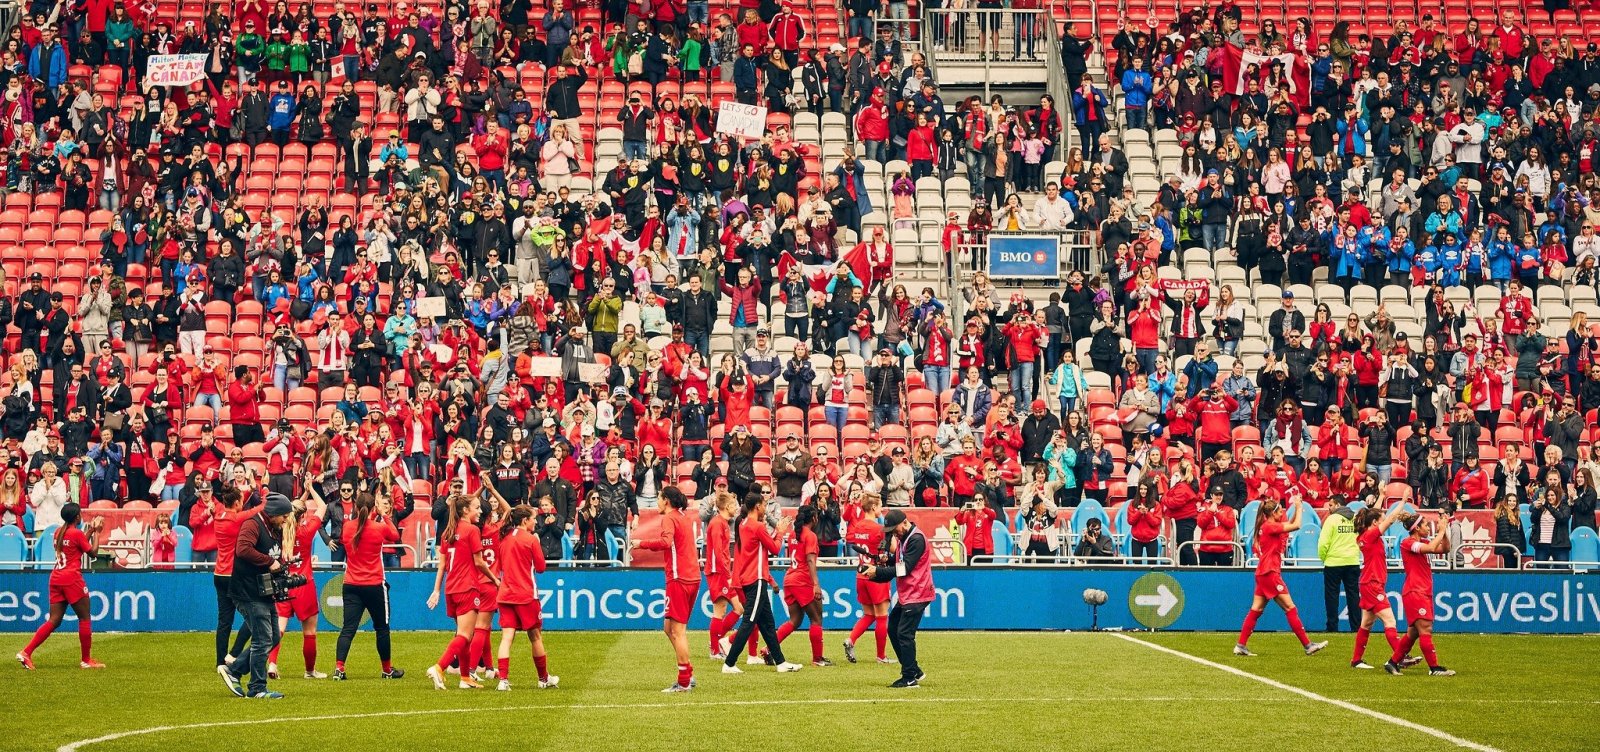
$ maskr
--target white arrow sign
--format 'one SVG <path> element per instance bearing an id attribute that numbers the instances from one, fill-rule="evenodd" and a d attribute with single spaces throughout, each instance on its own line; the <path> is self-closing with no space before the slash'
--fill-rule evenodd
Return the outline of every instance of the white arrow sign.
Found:
<path id="1" fill-rule="evenodd" d="M 1135 597 L 1135 606 L 1151 606 L 1156 607 L 1158 616 L 1165 617 L 1180 601 L 1166 585 L 1162 584 L 1157 586 L 1157 593 L 1153 595 L 1139 595 Z"/>

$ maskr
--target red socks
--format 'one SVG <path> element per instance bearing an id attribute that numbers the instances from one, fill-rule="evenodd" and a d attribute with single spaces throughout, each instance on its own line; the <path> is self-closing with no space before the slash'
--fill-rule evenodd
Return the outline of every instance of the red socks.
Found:
<path id="1" fill-rule="evenodd" d="M 436 665 L 441 671 L 447 668 L 455 661 L 466 651 L 469 644 L 469 638 L 457 635 L 452 638 L 446 650 Z M 465 665 L 465 660 L 461 662 Z"/>
<path id="2" fill-rule="evenodd" d="M 885 616 L 876 617 L 874 629 L 877 653 L 877 658 L 882 659 L 886 657 L 886 651 L 888 631 L 887 622 L 889 617 Z"/>
<path id="3" fill-rule="evenodd" d="M 855 624 L 849 634 L 849 642 L 854 645 L 874 623 L 875 617 L 871 615 L 863 615 Z"/>
<path id="4" fill-rule="evenodd" d="M 784 622 L 776 631 L 776 640 L 780 645 L 791 634 L 795 631 L 795 625 L 791 622 Z"/>
<path id="5" fill-rule="evenodd" d="M 386 659 L 382 661 L 382 670 L 386 675 L 392 671 L 392 665 L 390 660 Z M 339 664 L 341 671 L 344 667 L 342 660 Z"/>
<path id="6" fill-rule="evenodd" d="M 1430 669 L 1438 666 L 1438 661 L 1431 633 L 1424 633 L 1419 636 L 1418 641 L 1420 645 L 1423 656 Z"/>
<path id="7" fill-rule="evenodd" d="M 318 649 L 316 635 L 303 635 L 303 644 L 302 649 L 306 670 L 308 673 L 313 671 L 315 667 Z"/>
<path id="8" fill-rule="evenodd" d="M 25 655 L 31 655 L 36 648 L 48 639 L 56 627 L 47 620 L 37 629 L 29 643 L 23 651 Z"/>
<path id="9" fill-rule="evenodd" d="M 479 662 L 486 654 L 490 634 L 487 628 L 479 628 L 474 630 L 469 646 L 466 660 L 461 661 L 461 672 L 464 677 L 479 666 Z"/>
<path id="10" fill-rule="evenodd" d="M 1400 639 L 1395 649 L 1391 660 L 1397 664 L 1401 662 L 1410 651 L 1415 641 L 1409 634 L 1405 637 Z"/>
<path id="11" fill-rule="evenodd" d="M 687 687 L 692 679 L 693 673 L 692 663 L 681 663 L 677 665 L 677 684 L 681 687 Z"/>
<path id="12" fill-rule="evenodd" d="M 547 681 L 549 676 L 547 668 L 547 656 L 535 655 L 533 658 L 538 676 L 540 681 Z"/>
<path id="13" fill-rule="evenodd" d="M 1352 655 L 1352 663 L 1356 663 L 1361 661 L 1369 639 L 1370 630 L 1364 627 L 1358 629 L 1356 633 L 1354 651 Z M 1393 630 L 1386 630 L 1386 636 L 1391 636 L 1394 634 Z"/>
<path id="14" fill-rule="evenodd" d="M 78 633 L 80 645 L 81 661 L 88 662 L 91 660 L 91 652 L 93 637 L 91 620 L 87 618 L 79 619 L 78 628 Z"/>
<path id="15" fill-rule="evenodd" d="M 1247 645 L 1251 635 L 1256 627 L 1257 623 L 1263 612 L 1259 610 L 1249 610 L 1243 623 L 1238 641 L 1238 645 Z"/>
<path id="16" fill-rule="evenodd" d="M 815 662 L 823 659 L 823 629 L 820 624 L 814 623 L 809 625 L 808 631 L 812 650 L 812 660 Z"/>
<path id="17" fill-rule="evenodd" d="M 720 617 L 716 617 L 711 620 L 709 630 L 709 636 L 711 652 L 715 653 L 720 652 L 720 642 L 739 617 L 736 613 L 730 611 Z"/>
<path id="18" fill-rule="evenodd" d="M 1303 646 L 1310 646 L 1310 640 L 1306 632 L 1302 622 L 1298 614 L 1298 609 L 1288 609 L 1285 613 L 1286 618 L 1293 632 L 1301 642 Z"/>
<path id="19" fill-rule="evenodd" d="M 500 679 L 504 680 L 509 678 L 509 667 L 510 661 L 509 657 L 499 657 L 497 663 L 497 674 Z"/>
<path id="20" fill-rule="evenodd" d="M 281 642 L 278 644 L 273 646 L 269 652 L 269 663 L 276 663 L 278 659 L 281 646 Z"/>
<path id="21" fill-rule="evenodd" d="M 759 655 L 758 650 L 758 631 L 752 631 L 748 640 L 748 655 L 752 657 L 756 657 Z"/>
<path id="22" fill-rule="evenodd" d="M 1392 650 L 1397 651 L 1401 643 L 1398 633 L 1395 628 L 1385 628 L 1384 633 L 1386 639 Z"/>

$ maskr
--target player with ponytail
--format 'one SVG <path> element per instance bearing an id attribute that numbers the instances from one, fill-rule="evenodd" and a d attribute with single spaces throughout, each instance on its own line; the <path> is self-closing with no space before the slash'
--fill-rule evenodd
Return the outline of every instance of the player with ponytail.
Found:
<path id="1" fill-rule="evenodd" d="M 1359 510 L 1353 520 L 1362 559 L 1359 593 L 1359 606 L 1362 611 L 1362 620 L 1356 634 L 1351 663 L 1352 668 L 1367 669 L 1373 668 L 1362 660 L 1374 621 L 1382 620 L 1384 633 L 1392 651 L 1398 652 L 1400 643 L 1393 611 L 1388 600 L 1386 546 L 1382 536 L 1399 515 L 1402 507 L 1397 503 L 1386 515 L 1370 507 Z M 1393 674 L 1399 674 L 1398 664 L 1392 659 L 1384 664 L 1385 670 Z"/>
<path id="2" fill-rule="evenodd" d="M 509 511 L 501 531 L 496 558 L 496 565 L 501 577 L 497 593 L 497 599 L 502 635 L 498 651 L 497 671 L 499 691 L 510 691 L 510 651 L 518 631 L 526 631 L 532 644 L 532 655 L 538 677 L 538 688 L 543 689 L 558 687 L 559 677 L 549 674 L 547 666 L 547 655 L 542 638 L 542 622 L 541 607 L 534 575 L 545 572 L 546 562 L 539 537 L 535 531 L 537 514 L 530 507 L 520 506 Z"/>
<path id="3" fill-rule="evenodd" d="M 382 666 L 382 679 L 400 679 L 406 672 L 391 665 L 389 590 L 386 580 L 384 562 L 385 546 L 400 542 L 400 534 L 393 520 L 392 497 L 363 493 L 356 496 L 349 518 L 341 532 L 346 568 L 342 590 L 344 618 L 337 642 L 334 680 L 346 680 L 345 665 L 351 645 L 365 613 L 372 616 L 376 647 Z"/>
<path id="4" fill-rule="evenodd" d="M 306 496 L 294 502 L 294 512 L 285 525 L 285 541 L 294 540 L 294 555 L 289 566 L 289 572 L 306 577 L 306 584 L 292 590 L 290 600 L 276 603 L 280 636 L 286 631 L 291 617 L 298 619 L 302 627 L 302 649 L 306 679 L 324 679 L 327 675 L 316 670 L 317 642 L 317 626 L 319 619 L 318 591 L 313 575 L 311 552 L 314 540 L 321 530 L 325 516 L 326 504 L 312 492 L 308 483 Z M 277 661 L 282 640 L 269 650 L 268 679 L 277 679 L 279 675 Z M 354 506 L 360 510 L 360 496 Z M 368 497 L 370 509 L 370 494 L 361 494 Z"/>
<path id="5" fill-rule="evenodd" d="M 1402 609 L 1408 623 L 1408 631 L 1395 653 L 1392 662 L 1400 666 L 1414 665 L 1415 659 L 1405 657 L 1414 645 L 1420 645 L 1423 658 L 1429 667 L 1429 676 L 1454 676 L 1455 672 L 1439 664 L 1433 642 L 1434 603 L 1433 571 L 1429 556 L 1446 554 L 1451 549 L 1447 525 L 1440 525 L 1438 521 L 1425 522 L 1414 512 L 1405 512 L 1397 520 L 1409 534 L 1399 545 L 1405 576 L 1402 592 Z"/>
<path id="6" fill-rule="evenodd" d="M 733 584 L 742 589 L 745 612 L 731 645 L 742 645 L 758 629 L 779 672 L 800 671 L 801 665 L 785 661 L 781 648 L 776 639 L 770 593 L 771 581 L 769 557 L 780 550 L 778 540 L 767 527 L 766 518 L 767 505 L 764 497 L 758 490 L 745 495 L 742 507 L 743 517 L 735 531 L 735 549 L 733 573 Z M 723 672 L 733 674 L 743 673 L 735 664 L 738 652 L 730 650 L 724 659 Z M 783 518 L 778 524 L 778 536 L 786 535 L 792 522 L 792 518 Z"/>
<path id="7" fill-rule="evenodd" d="M 61 508 L 62 523 L 52 535 L 56 555 L 54 567 L 49 578 L 49 617 L 37 630 L 28 644 L 16 657 L 25 669 L 33 670 L 32 653 L 60 626 L 69 605 L 77 616 L 80 647 L 80 669 L 100 669 L 106 666 L 91 657 L 92 644 L 91 603 L 82 572 L 83 556 L 98 554 L 103 520 L 99 516 L 88 523 L 87 532 L 79 526 L 81 511 L 79 504 L 70 501 Z"/>
<path id="8" fill-rule="evenodd" d="M 779 644 L 799 628 L 802 622 L 809 618 L 808 633 L 812 651 L 812 666 L 824 667 L 834 665 L 823 654 L 824 634 L 823 636 L 821 589 L 817 569 L 820 547 L 816 532 L 818 521 L 818 507 L 808 505 L 798 508 L 789 547 L 793 564 L 786 573 L 782 589 L 782 597 L 788 609 L 790 619 L 776 631 Z"/>
<path id="9" fill-rule="evenodd" d="M 653 538 L 631 540 L 630 547 L 662 552 L 664 559 L 666 606 L 662 628 L 674 651 L 677 664 L 677 680 L 662 691 L 668 693 L 686 692 L 694 688 L 693 671 L 686 631 L 701 586 L 701 572 L 696 545 L 695 519 L 686 512 L 690 502 L 680 489 L 670 485 L 663 488 L 656 501 L 661 514 L 659 534 Z"/>
<path id="10" fill-rule="evenodd" d="M 470 675 L 480 656 L 471 652 L 481 602 L 480 585 L 485 579 L 498 582 L 481 549 L 481 535 L 477 525 L 482 513 L 478 497 L 456 493 L 447 500 L 447 521 L 440 538 L 440 553 L 434 589 L 427 601 L 428 609 L 436 608 L 444 591 L 447 615 L 457 623 L 455 635 L 437 664 L 426 670 L 436 689 L 445 689 L 444 670 L 456 660 L 462 668 L 458 685 L 462 690 L 483 688 Z"/>
<path id="11" fill-rule="evenodd" d="M 1247 648 L 1247 643 L 1268 602 L 1275 602 L 1284 610 L 1287 621 L 1304 648 L 1306 655 L 1312 655 L 1327 647 L 1327 642 L 1312 643 L 1307 635 L 1295 605 L 1283 580 L 1281 572 L 1288 536 L 1302 527 L 1301 508 L 1298 497 L 1292 497 L 1290 502 L 1296 513 L 1289 517 L 1278 500 L 1269 498 L 1261 501 L 1256 519 L 1254 547 L 1258 562 L 1255 572 L 1256 582 L 1252 603 L 1243 624 L 1238 642 L 1233 649 L 1234 655 L 1245 656 L 1254 655 Z"/>

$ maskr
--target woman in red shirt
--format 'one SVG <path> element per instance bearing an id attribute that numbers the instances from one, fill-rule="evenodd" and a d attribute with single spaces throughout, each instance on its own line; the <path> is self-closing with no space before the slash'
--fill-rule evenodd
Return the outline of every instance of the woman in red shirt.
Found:
<path id="1" fill-rule="evenodd" d="M 823 654 L 823 642 L 821 587 L 817 571 L 820 546 L 816 532 L 818 507 L 807 505 L 797 511 L 792 535 L 789 541 L 789 549 L 793 564 L 785 575 L 781 596 L 789 610 L 789 621 L 777 629 L 776 639 L 780 643 L 797 630 L 802 622 L 809 619 L 808 633 L 812 651 L 812 666 L 823 667 L 834 665 Z"/>
<path id="2" fill-rule="evenodd" d="M 1162 506 L 1157 501 L 1154 480 L 1146 480 L 1137 486 L 1134 494 L 1128 501 L 1127 523 L 1131 540 L 1131 557 L 1144 563 L 1160 554 L 1159 540 L 1163 527 Z"/>
<path id="3" fill-rule="evenodd" d="M 1289 535 L 1301 528 L 1303 508 L 1292 496 L 1289 503 L 1295 513 L 1292 517 L 1286 515 L 1283 505 L 1276 499 L 1265 499 L 1260 503 L 1255 530 L 1255 552 L 1258 558 L 1255 589 L 1251 605 L 1243 624 L 1238 641 L 1233 650 L 1234 655 L 1253 656 L 1247 648 L 1248 641 L 1268 602 L 1275 602 L 1283 609 L 1289 625 L 1302 645 L 1307 656 L 1312 655 L 1327 647 L 1327 641 L 1312 643 L 1307 635 L 1295 605 L 1281 576 L 1282 563 Z M 1220 498 L 1218 494 L 1211 497 L 1214 502 Z"/>
<path id="4" fill-rule="evenodd" d="M 779 673 L 800 671 L 801 665 L 786 661 L 776 635 L 768 589 L 771 585 L 769 557 L 778 553 L 780 548 L 778 540 L 768 528 L 766 522 L 767 505 L 762 493 L 749 493 L 742 503 L 743 517 L 735 533 L 735 549 L 733 571 L 733 584 L 742 589 L 742 599 L 747 607 L 732 644 L 743 645 L 758 628 Z M 734 664 L 738 653 L 729 651 L 723 662 L 723 673 L 736 674 L 743 672 Z M 778 536 L 786 536 L 794 518 L 784 518 L 779 521 L 776 532 Z M 750 663 L 764 662 L 759 658 L 751 658 Z"/>
<path id="5" fill-rule="evenodd" d="M 501 575 L 497 596 L 502 632 L 497 661 L 498 691 L 509 691 L 510 651 L 517 631 L 527 631 L 540 689 L 555 688 L 559 683 L 559 677 L 548 674 L 547 655 L 542 638 L 542 622 L 541 607 L 534 575 L 545 572 L 546 563 L 540 539 L 535 530 L 537 520 L 534 510 L 527 505 L 509 511 L 496 552 L 495 564 Z"/>
<path id="6" fill-rule="evenodd" d="M 739 506 L 736 497 L 726 492 L 716 492 L 713 501 L 715 512 L 706 525 L 704 533 L 705 561 L 704 567 L 707 588 L 713 609 L 710 627 L 710 653 L 714 660 L 723 660 L 731 646 L 726 639 L 727 634 L 744 614 L 741 591 L 731 585 L 732 553 L 731 521 L 737 516 Z"/>
<path id="7" fill-rule="evenodd" d="M 629 546 L 663 552 L 664 560 L 666 607 L 662 628 L 674 649 L 677 665 L 677 681 L 662 691 L 668 693 L 678 693 L 692 690 L 695 686 L 686 631 L 686 626 L 694 607 L 701 582 L 701 572 L 695 540 L 694 519 L 687 513 L 688 499 L 677 486 L 666 486 L 656 499 L 661 514 L 659 535 L 655 539 L 631 540 Z"/>
<path id="8" fill-rule="evenodd" d="M 480 584 L 484 581 L 498 581 L 481 549 L 482 539 L 477 524 L 482 513 L 476 495 L 458 494 L 451 497 L 448 503 L 448 520 L 440 538 L 442 548 L 438 563 L 435 587 L 427 602 L 428 609 L 436 608 L 440 601 L 441 589 L 445 592 L 447 613 L 456 623 L 455 635 L 437 664 L 430 667 L 427 672 L 436 689 L 445 689 L 444 671 L 453 662 L 458 661 L 461 668 L 459 689 L 477 689 L 483 687 L 469 675 L 482 654 L 471 649 L 476 643 L 474 631 L 480 606 Z"/>
<path id="9" fill-rule="evenodd" d="M 859 566 L 875 567 L 886 565 L 888 560 L 883 548 L 884 534 L 878 519 L 882 504 L 880 497 L 874 494 L 863 494 L 856 509 L 855 519 L 847 520 L 848 526 L 846 540 L 858 555 L 858 574 L 856 580 L 857 599 L 863 612 L 844 644 L 846 658 L 852 663 L 856 663 L 855 644 L 870 626 L 874 631 L 878 663 L 886 663 L 887 623 L 891 586 L 886 582 L 876 582 L 860 574 Z"/>
<path id="10" fill-rule="evenodd" d="M 915 125 L 907 136 L 907 156 L 911 169 L 911 177 L 913 181 L 923 177 L 931 176 L 937 147 L 937 138 L 934 128 L 926 114 L 918 114 Z"/>
<path id="11" fill-rule="evenodd" d="M 82 573 L 83 556 L 98 554 L 103 519 L 98 517 L 88 522 L 87 531 L 79 527 L 81 512 L 79 504 L 68 502 L 61 510 L 62 523 L 54 533 L 55 562 L 48 584 L 49 615 L 46 621 L 37 629 L 29 643 L 15 658 L 25 669 L 34 670 L 31 654 L 60 626 L 69 605 L 77 617 L 80 647 L 80 669 L 97 669 L 106 667 L 91 657 L 92 637 L 91 604 Z"/>
<path id="12" fill-rule="evenodd" d="M 404 670 L 392 667 L 387 584 L 385 578 L 384 547 L 399 542 L 400 536 L 392 518 L 393 510 L 390 498 L 364 493 L 355 497 L 352 509 L 342 528 L 341 543 L 345 553 L 345 575 L 342 591 L 344 617 L 336 648 L 336 668 L 332 678 L 345 680 L 345 664 L 351 644 L 365 615 L 371 614 L 377 651 L 382 664 L 382 678 L 398 679 L 404 676 Z"/>
<path id="13" fill-rule="evenodd" d="M 302 649 L 306 679 L 323 679 L 328 675 L 316 670 L 317 643 L 316 636 L 319 619 L 319 594 L 312 570 L 313 561 L 312 552 L 313 543 L 322 527 L 325 516 L 326 505 L 307 488 L 305 497 L 296 501 L 294 514 L 290 518 L 294 524 L 293 555 L 290 559 L 289 572 L 306 578 L 305 584 L 292 590 L 288 601 L 276 603 L 280 635 L 285 634 L 291 617 L 300 620 L 302 628 Z M 268 677 L 276 680 L 279 676 L 277 661 L 282 639 L 269 650 Z"/>

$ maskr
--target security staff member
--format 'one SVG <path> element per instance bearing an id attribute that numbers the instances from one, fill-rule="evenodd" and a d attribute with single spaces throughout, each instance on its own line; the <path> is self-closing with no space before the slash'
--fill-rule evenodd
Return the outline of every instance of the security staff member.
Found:
<path id="1" fill-rule="evenodd" d="M 1326 613 L 1326 632 L 1338 632 L 1338 607 L 1340 588 L 1344 590 L 1350 631 L 1355 632 L 1361 616 L 1359 605 L 1359 547 L 1353 521 L 1354 511 L 1347 505 L 1342 505 L 1330 513 L 1325 520 L 1319 537 L 1318 554 L 1324 566 L 1324 593 Z"/>
<path id="2" fill-rule="evenodd" d="M 931 574 L 931 555 L 926 537 L 899 509 L 892 509 L 884 515 L 883 530 L 893 553 L 893 565 L 873 567 L 861 565 L 859 571 L 873 581 L 884 582 L 894 579 L 897 583 L 897 600 L 888 617 L 889 638 L 901 668 L 901 677 L 891 684 L 891 688 L 916 687 L 925 675 L 918 665 L 916 655 L 916 634 L 921 618 L 936 595 Z"/>
<path id="3" fill-rule="evenodd" d="M 292 512 L 291 500 L 280 494 L 267 494 L 262 514 L 243 521 L 235 547 L 234 573 L 230 585 L 230 596 L 245 620 L 251 635 L 249 660 L 237 660 L 230 666 L 219 666 L 218 670 L 228 688 L 237 696 L 261 699 L 281 699 L 283 694 L 266 690 L 268 654 L 280 639 L 274 602 L 263 592 L 262 575 L 282 569 L 282 531 L 284 522 Z M 248 691 L 242 690 L 239 683 L 245 669 L 250 672 Z"/>

